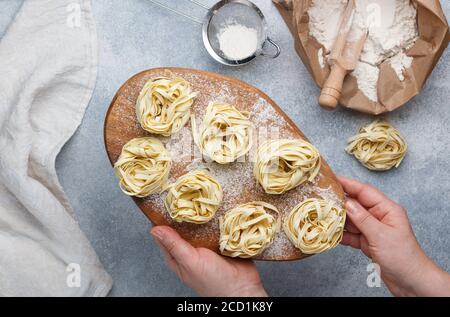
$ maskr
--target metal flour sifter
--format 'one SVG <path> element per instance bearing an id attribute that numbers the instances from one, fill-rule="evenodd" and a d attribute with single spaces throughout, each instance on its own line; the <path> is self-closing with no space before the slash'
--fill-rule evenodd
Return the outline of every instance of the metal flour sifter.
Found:
<path id="1" fill-rule="evenodd" d="M 196 0 L 187 0 L 190 2 L 208 11 L 203 20 L 192 16 L 156 0 L 148 0 L 151 2 L 165 9 L 189 19 L 192 21 L 202 25 L 202 35 L 204 46 L 213 59 L 224 65 L 233 66 L 240 66 L 248 63 L 258 56 L 266 56 L 271 58 L 275 58 L 279 56 L 281 51 L 279 46 L 272 40 L 268 36 L 267 31 L 268 27 L 264 16 L 260 9 L 253 3 L 247 0 L 221 0 L 210 8 Z M 257 31 L 257 48 L 253 54 L 243 59 L 237 60 L 230 59 L 220 50 L 219 33 L 223 27 L 231 22 L 242 25 Z M 268 43 L 274 47 L 274 52 L 270 53 L 266 50 Z"/>

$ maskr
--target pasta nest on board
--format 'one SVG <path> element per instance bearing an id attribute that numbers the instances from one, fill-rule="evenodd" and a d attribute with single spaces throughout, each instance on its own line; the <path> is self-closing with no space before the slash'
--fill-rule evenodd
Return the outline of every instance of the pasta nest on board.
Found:
<path id="1" fill-rule="evenodd" d="M 283 225 L 285 233 L 293 244 L 305 254 L 315 254 L 323 252 L 335 247 L 342 239 L 346 215 L 345 210 L 336 206 L 327 200 L 322 199 L 310 198 L 295 206 L 286 218 Z"/>
<path id="2" fill-rule="evenodd" d="M 179 131 L 189 120 L 191 107 L 197 94 L 196 92 L 192 92 L 189 82 L 179 77 L 172 79 L 165 77 L 157 77 L 146 82 L 138 97 L 136 104 L 136 116 L 142 128 L 148 132 L 164 136 L 168 136 Z"/>
<path id="3" fill-rule="evenodd" d="M 262 144 L 259 148 L 257 152 L 253 173 L 257 180 L 268 194 L 281 194 L 308 181 L 312 181 L 318 175 L 321 165 L 321 160 L 320 155 L 316 148 L 311 144 L 303 140 L 294 140 L 280 139 L 278 140 L 270 140 Z"/>
<path id="4" fill-rule="evenodd" d="M 134 138 L 124 145 L 117 161 L 114 165 L 115 172 L 120 181 L 119 183 L 120 187 L 124 193 L 130 196 L 145 197 L 160 190 L 166 184 L 169 174 L 171 166 L 171 159 L 168 152 L 162 143 L 158 139 L 151 137 Z"/>
<path id="5" fill-rule="evenodd" d="M 220 164 L 232 163 L 238 158 L 248 153 L 252 145 L 253 139 L 253 124 L 249 121 L 247 112 L 241 112 L 233 106 L 226 103 L 212 102 L 208 106 L 202 123 L 198 131 L 196 126 L 194 116 L 191 120 L 194 140 L 202 153 L 206 155 L 214 161 Z"/>
<path id="6" fill-rule="evenodd" d="M 398 167 L 407 153 L 407 145 L 405 140 L 397 129 L 385 121 L 377 120 L 367 126 L 360 128 L 358 134 L 348 139 L 348 144 L 346 148 L 346 152 L 352 155 L 366 167 L 371 170 L 382 171 L 388 170 L 394 167 Z"/>
<path id="7" fill-rule="evenodd" d="M 279 232 L 280 222 L 279 217 L 276 218 L 267 211 L 270 211 L 278 216 L 279 212 L 274 206 L 264 202 L 251 202 L 237 206 L 223 215 L 219 220 L 220 232 L 220 250 L 222 254 L 232 257 L 250 258 L 262 253 L 273 242 L 276 232 Z"/>
<path id="8" fill-rule="evenodd" d="M 165 201 L 165 206 L 171 217 L 178 222 L 188 222 L 198 224 L 202 224 L 207 222 L 213 218 L 216 212 L 219 207 L 223 197 L 223 193 L 221 185 L 211 176 L 205 171 L 201 170 L 197 170 L 188 173 L 182 176 L 173 184 L 167 187 L 168 191 Z"/>

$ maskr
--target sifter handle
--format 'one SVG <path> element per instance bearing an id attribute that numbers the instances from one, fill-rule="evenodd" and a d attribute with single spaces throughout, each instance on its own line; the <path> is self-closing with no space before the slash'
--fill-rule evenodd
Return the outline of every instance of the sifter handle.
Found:
<path id="1" fill-rule="evenodd" d="M 203 21 L 200 19 L 196 17 L 190 15 L 180 10 L 175 9 L 165 4 L 155 0 L 147 0 L 150 2 L 167 10 L 174 13 L 184 17 L 198 24 L 203 24 Z M 197 1 L 193 0 L 191 0 L 189 1 L 203 8 L 207 9 L 208 8 Z"/>
<path id="2" fill-rule="evenodd" d="M 281 51 L 281 50 L 280 46 L 271 39 L 268 36 L 266 40 L 263 44 L 263 49 L 260 55 L 269 57 L 275 59 L 273 58 L 277 58 L 280 55 Z M 264 47 L 267 42 L 271 44 L 275 49 L 276 50 L 275 53 L 271 54 L 266 52 L 264 52 Z"/>

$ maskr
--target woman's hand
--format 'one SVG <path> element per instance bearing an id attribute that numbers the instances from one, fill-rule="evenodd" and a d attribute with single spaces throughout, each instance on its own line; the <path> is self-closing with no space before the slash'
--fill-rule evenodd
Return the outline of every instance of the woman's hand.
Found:
<path id="1" fill-rule="evenodd" d="M 244 296 L 255 297 L 268 296 L 263 287 L 255 265 L 251 260 L 234 259 L 223 257 L 208 249 L 202 248 L 195 248 L 180 237 L 176 231 L 166 226 L 158 226 L 151 229 L 151 233 L 155 238 L 165 256 L 168 265 L 178 276 L 183 282 L 195 291 L 202 296 L 213 296 L 236 297 Z"/>
<path id="2" fill-rule="evenodd" d="M 391 292 L 397 296 L 450 296 L 450 275 L 444 272 L 426 256 L 416 239 L 410 224 L 405 210 L 374 187 L 343 177 L 338 178 L 348 196 L 346 204 L 347 216 L 346 230 L 341 243 L 361 250 L 367 256 L 381 267 L 381 277 Z"/>

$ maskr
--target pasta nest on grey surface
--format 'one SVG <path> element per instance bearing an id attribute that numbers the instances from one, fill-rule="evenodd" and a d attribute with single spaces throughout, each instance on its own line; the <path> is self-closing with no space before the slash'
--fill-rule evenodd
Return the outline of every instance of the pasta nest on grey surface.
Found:
<path id="1" fill-rule="evenodd" d="M 241 112 L 233 106 L 226 103 L 213 102 L 208 105 L 202 124 L 197 131 L 194 116 L 191 120 L 194 140 L 202 153 L 206 155 L 214 161 L 220 164 L 232 163 L 238 158 L 248 153 L 252 145 L 253 139 L 253 124 L 249 121 L 247 112 Z"/>
<path id="2" fill-rule="evenodd" d="M 397 129 L 385 121 L 376 120 L 367 126 L 360 128 L 358 134 L 348 139 L 348 144 L 346 148 L 346 152 L 352 155 L 366 167 L 371 170 L 381 171 L 388 170 L 395 166 L 398 167 L 407 153 L 407 145 L 405 140 Z"/>
<path id="3" fill-rule="evenodd" d="M 130 196 L 145 197 L 153 193 L 160 191 L 167 181 L 171 166 L 171 160 L 170 155 L 162 143 L 158 139 L 151 137 L 134 138 L 124 145 L 117 161 L 114 165 L 115 172 L 120 181 L 119 183 L 120 187 L 124 193 Z"/>
<path id="4" fill-rule="evenodd" d="M 166 77 L 157 77 L 147 81 L 139 95 L 136 104 L 136 116 L 142 128 L 148 132 L 160 135 L 167 136 L 179 131 L 187 122 L 190 117 L 190 110 L 197 93 L 192 91 L 189 82 L 179 77 L 173 79 Z"/>
<path id="5" fill-rule="evenodd" d="M 254 175 L 257 180 L 268 194 L 281 194 L 308 181 L 313 181 L 320 171 L 321 163 L 320 155 L 316 148 L 311 144 L 303 140 L 294 140 L 281 139 L 277 140 L 270 140 L 262 144 L 258 149 L 253 171 Z"/>
<path id="6" fill-rule="evenodd" d="M 198 224 L 202 224 L 207 222 L 213 218 L 216 212 L 219 207 L 223 197 L 223 193 L 221 185 L 211 176 L 205 171 L 201 170 L 197 170 L 188 173 L 182 176 L 173 184 L 167 187 L 168 191 L 165 201 L 165 206 L 171 217 L 178 222 L 188 222 Z"/>
<path id="7" fill-rule="evenodd" d="M 286 234 L 292 243 L 305 254 L 315 254 L 323 252 L 335 247 L 342 239 L 346 215 L 345 210 L 326 200 L 322 199 L 310 198 L 295 206 L 286 218 L 283 227 Z"/>
<path id="8" fill-rule="evenodd" d="M 270 204 L 263 202 L 250 202 L 238 206 L 227 212 L 224 216 L 219 219 L 220 235 L 219 247 L 222 254 L 227 256 L 234 257 L 249 258 L 261 254 L 267 247 L 271 245 L 277 232 L 279 231 L 280 221 L 277 208 Z M 277 215 L 277 218 L 270 214 L 269 211 Z"/>

